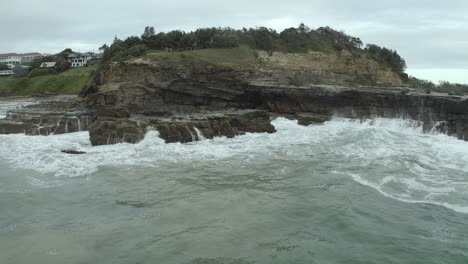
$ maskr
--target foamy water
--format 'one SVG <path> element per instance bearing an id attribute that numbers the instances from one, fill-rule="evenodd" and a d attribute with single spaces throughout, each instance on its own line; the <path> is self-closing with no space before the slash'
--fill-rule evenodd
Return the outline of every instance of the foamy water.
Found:
<path id="1" fill-rule="evenodd" d="M 467 263 L 468 256 L 468 142 L 437 133 L 424 134 L 420 123 L 412 120 L 377 118 L 365 121 L 336 118 L 322 125 L 301 126 L 295 121 L 279 118 L 272 122 L 278 132 L 271 134 L 249 134 L 230 139 L 224 137 L 183 144 L 165 144 L 156 131 L 148 131 L 143 141 L 137 144 L 122 144 L 92 147 L 87 132 L 48 136 L 0 135 L 0 254 L 0 263 L 311 263 L 345 263 L 352 259 L 357 263 Z M 88 152 L 82 155 L 62 154 L 63 148 Z"/>
<path id="2" fill-rule="evenodd" d="M 6 116 L 7 111 L 15 109 L 19 109 L 25 106 L 35 103 L 30 100 L 18 100 L 16 101 L 0 101 L 0 119 L 5 118 Z"/>
<path id="3" fill-rule="evenodd" d="M 33 170 L 58 177 L 71 177 L 88 176 L 97 171 L 100 166 L 137 166 L 156 167 L 170 163 L 182 164 L 200 163 L 212 160 L 233 159 L 234 162 L 249 163 L 250 157 L 257 156 L 273 159 L 312 161 L 319 159 L 332 159 L 336 161 L 336 167 L 330 169 L 332 173 L 345 174 L 362 184 L 375 189 L 386 196 L 406 202 L 439 204 L 462 213 L 468 213 L 468 143 L 445 135 L 438 134 L 423 134 L 421 125 L 417 122 L 409 120 L 379 118 L 363 121 L 337 118 L 323 125 L 306 127 L 298 125 L 296 121 L 280 118 L 272 121 L 278 132 L 273 134 L 250 134 L 232 139 L 218 138 L 185 144 L 165 144 L 156 131 L 149 131 L 142 142 L 134 145 L 126 144 L 92 147 L 89 141 L 87 132 L 74 133 L 45 137 L 34 137 L 22 135 L 0 135 L 0 157 L 10 163 L 13 167 Z M 60 151 L 64 149 L 76 149 L 88 153 L 84 155 L 67 155 Z"/>

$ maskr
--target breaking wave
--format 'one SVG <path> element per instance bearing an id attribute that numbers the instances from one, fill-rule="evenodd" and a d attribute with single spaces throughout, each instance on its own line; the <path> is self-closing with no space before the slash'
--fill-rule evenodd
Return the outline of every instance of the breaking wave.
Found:
<path id="1" fill-rule="evenodd" d="M 424 135 L 421 122 L 409 120 L 378 118 L 363 120 L 354 120 L 343 118 L 335 118 L 325 124 L 305 127 L 298 125 L 296 121 L 279 118 L 272 122 L 278 132 L 273 134 L 249 134 L 231 139 L 223 137 L 184 144 L 179 143 L 165 144 L 156 131 L 149 131 L 141 143 L 92 147 L 87 132 L 82 132 L 52 136 L 0 135 L 0 158 L 14 168 L 29 169 L 53 177 L 50 181 L 71 177 L 90 176 L 102 166 L 135 166 L 158 167 L 172 164 L 181 167 L 194 163 L 228 160 L 240 166 L 250 166 L 254 172 L 256 163 L 260 159 L 265 162 L 283 162 L 286 167 L 289 161 L 302 162 L 306 164 L 319 164 L 323 161 L 336 161 L 328 173 L 339 174 L 371 188 L 388 197 L 410 203 L 426 203 L 440 205 L 462 213 L 468 213 L 468 143 L 442 134 L 430 133 Z M 68 155 L 61 152 L 61 149 L 72 149 L 88 152 L 83 155 Z"/>

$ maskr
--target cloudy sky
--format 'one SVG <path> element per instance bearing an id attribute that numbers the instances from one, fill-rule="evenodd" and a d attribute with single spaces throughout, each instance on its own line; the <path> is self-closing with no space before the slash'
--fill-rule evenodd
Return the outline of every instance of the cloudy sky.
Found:
<path id="1" fill-rule="evenodd" d="M 0 23 L 3 27 L 1 31 L 0 53 L 15 52 L 32 52 L 55 53 L 67 48 L 80 51 L 97 51 L 98 47 L 105 43 L 111 43 L 115 35 L 122 39 L 132 35 L 141 35 L 145 26 L 154 26 L 157 31 L 166 31 L 174 29 L 193 30 L 199 27 L 226 26 L 235 28 L 265 26 L 279 30 L 296 25 L 302 22 L 313 28 L 327 25 L 361 38 L 366 43 L 373 43 L 396 50 L 406 59 L 408 67 L 407 72 L 417 77 L 434 81 L 445 80 L 462 83 L 468 83 L 468 0 L 359 0 L 291 0 L 287 1 L 241 0 L 234 1 L 208 0 L 191 1 L 187 0 L 134 0 L 130 1 L 116 0 L 83 0 L 79 1 L 59 0 L 1 0 Z"/>

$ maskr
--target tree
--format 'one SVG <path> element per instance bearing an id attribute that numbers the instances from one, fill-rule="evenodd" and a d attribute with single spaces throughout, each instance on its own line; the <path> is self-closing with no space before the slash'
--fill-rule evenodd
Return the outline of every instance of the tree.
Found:
<path id="1" fill-rule="evenodd" d="M 9 70 L 10 68 L 5 64 L 0 63 L 0 70 Z"/>
<path id="2" fill-rule="evenodd" d="M 105 44 L 100 47 L 99 48 L 100 51 L 103 52 L 105 52 L 110 48 L 106 45 L 108 44 Z"/>
<path id="3" fill-rule="evenodd" d="M 139 39 L 141 38 L 135 36 L 131 36 L 124 40 L 124 45 L 129 48 L 131 48 L 131 47 L 143 44 L 142 39 Z"/>
<path id="4" fill-rule="evenodd" d="M 364 51 L 372 58 L 378 62 L 387 66 L 393 71 L 399 73 L 400 75 L 403 74 L 406 68 L 406 63 L 404 59 L 395 51 L 386 48 L 382 48 L 376 45 L 372 44 L 368 44 Z"/>
<path id="5" fill-rule="evenodd" d="M 144 32 L 141 37 L 143 38 L 141 39 L 147 39 L 152 37 L 155 36 L 155 32 L 154 27 L 152 27 L 146 26 Z"/>
<path id="6" fill-rule="evenodd" d="M 144 44 L 141 44 L 134 46 L 129 49 L 128 48 L 128 53 L 130 56 L 137 57 L 143 55 L 148 49 Z"/>

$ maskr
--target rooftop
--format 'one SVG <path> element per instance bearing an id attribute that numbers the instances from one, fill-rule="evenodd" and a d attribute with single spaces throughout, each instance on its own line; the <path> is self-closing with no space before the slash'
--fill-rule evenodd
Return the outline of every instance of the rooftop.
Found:
<path id="1" fill-rule="evenodd" d="M 56 62 L 43 62 L 40 66 L 40 68 L 52 68 L 56 66 Z"/>
<path id="2" fill-rule="evenodd" d="M 32 52 L 34 53 L 25 53 L 21 54 L 15 53 L 10 53 L 0 54 L 0 57 L 17 56 L 23 57 L 26 56 L 41 56 L 41 54 L 37 52 Z"/>

